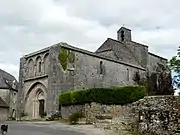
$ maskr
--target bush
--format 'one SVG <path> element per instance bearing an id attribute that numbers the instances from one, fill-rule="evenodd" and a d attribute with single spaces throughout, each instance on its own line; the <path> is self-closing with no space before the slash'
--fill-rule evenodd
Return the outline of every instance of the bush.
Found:
<path id="1" fill-rule="evenodd" d="M 52 121 L 56 120 L 60 118 L 62 118 L 61 113 L 62 112 L 58 111 L 54 113 L 49 116 L 46 120 L 47 121 Z"/>
<path id="2" fill-rule="evenodd" d="M 83 117 L 83 115 L 81 111 L 74 113 L 69 117 L 70 124 L 77 124 L 77 123 L 81 117 L 82 119 Z"/>
<path id="3" fill-rule="evenodd" d="M 76 90 L 68 92 L 63 92 L 65 93 L 60 94 L 59 99 L 60 105 L 64 106 L 75 105 L 81 105 L 89 103 L 89 104 L 93 102 L 109 105 L 115 104 L 116 105 L 123 105 L 129 103 L 131 103 L 143 98 L 146 94 L 146 88 L 143 86 L 127 86 L 123 87 L 119 87 L 103 88 L 93 88 L 85 90 Z"/>

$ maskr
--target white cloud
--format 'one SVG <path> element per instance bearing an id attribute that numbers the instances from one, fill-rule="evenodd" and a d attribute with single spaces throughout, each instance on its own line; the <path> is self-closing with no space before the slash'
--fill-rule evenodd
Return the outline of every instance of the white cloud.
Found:
<path id="1" fill-rule="evenodd" d="M 20 56 L 62 41 L 81 48 L 93 51 L 97 48 L 109 37 L 116 38 L 116 32 L 123 24 L 132 30 L 132 38 L 136 41 L 149 45 L 150 51 L 158 54 L 164 57 L 170 58 L 172 56 L 176 54 L 177 47 L 179 46 L 180 40 L 178 36 L 180 28 L 180 11 L 179 7 L 180 1 L 176 0 L 167 1 L 161 0 L 150 0 L 146 1 L 142 0 L 97 0 L 37 0 L 7 0 L 5 1 L 0 1 L 1 8 L 0 9 L 0 62 L 1 68 L 8 66 L 7 71 L 18 77 L 19 62 Z"/>
<path id="2" fill-rule="evenodd" d="M 18 73 L 19 68 L 18 65 L 16 65 L 9 63 L 0 63 L 0 69 L 4 70 L 5 71 L 9 71 L 7 72 L 15 76 L 18 81 L 18 78 L 17 78 L 19 71 Z"/>

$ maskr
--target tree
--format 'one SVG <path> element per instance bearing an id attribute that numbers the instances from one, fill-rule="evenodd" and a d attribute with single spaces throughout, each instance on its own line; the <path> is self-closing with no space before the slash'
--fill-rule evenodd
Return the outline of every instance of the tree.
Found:
<path id="1" fill-rule="evenodd" d="M 177 56 L 174 56 L 170 59 L 169 64 L 168 62 L 170 68 L 174 75 L 173 76 L 172 82 L 173 84 L 176 88 L 180 88 L 180 46 L 177 51 L 178 51 Z"/>
<path id="2" fill-rule="evenodd" d="M 147 73 L 145 77 L 143 79 L 140 75 L 139 72 L 136 72 L 133 79 L 138 85 L 142 85 L 146 86 L 148 95 L 173 95 L 174 93 L 173 86 L 172 88 L 172 83 L 171 72 L 167 65 L 163 63 L 156 63 L 158 64 L 154 67 L 154 71 L 152 72 L 147 71 Z"/>
<path id="3" fill-rule="evenodd" d="M 173 95 L 174 93 L 173 87 L 172 86 L 172 82 L 171 73 L 169 72 L 162 71 L 160 72 L 154 72 L 149 75 L 147 81 L 148 79 L 147 83 L 148 81 L 147 87 L 148 91 L 148 95 Z"/>

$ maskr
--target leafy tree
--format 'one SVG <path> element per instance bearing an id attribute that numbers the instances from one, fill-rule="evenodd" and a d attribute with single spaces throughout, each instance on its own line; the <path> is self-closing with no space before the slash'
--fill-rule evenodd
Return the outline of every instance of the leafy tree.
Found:
<path id="1" fill-rule="evenodd" d="M 174 75 L 173 76 L 172 82 L 173 84 L 176 88 L 180 88 L 180 46 L 178 50 L 177 56 L 173 56 L 169 62 L 170 63 L 168 63 L 170 68 Z"/>

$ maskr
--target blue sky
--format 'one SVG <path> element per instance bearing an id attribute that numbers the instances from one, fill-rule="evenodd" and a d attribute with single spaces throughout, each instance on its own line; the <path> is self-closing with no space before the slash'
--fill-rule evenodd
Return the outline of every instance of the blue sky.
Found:
<path id="1" fill-rule="evenodd" d="M 170 58 L 176 54 L 176 51 L 180 43 L 179 33 L 180 29 L 180 1 L 178 0 L 135 0 L 1 0 L 0 3 L 0 53 L 0 68 L 5 70 L 12 74 L 18 79 L 19 63 L 19 58 L 23 55 L 48 46 L 62 41 L 78 47 L 92 51 L 94 51 L 109 37 L 116 38 L 116 32 L 123 24 L 132 30 L 132 36 L 133 40 L 148 45 L 151 52 L 157 54 L 166 58 Z"/>

